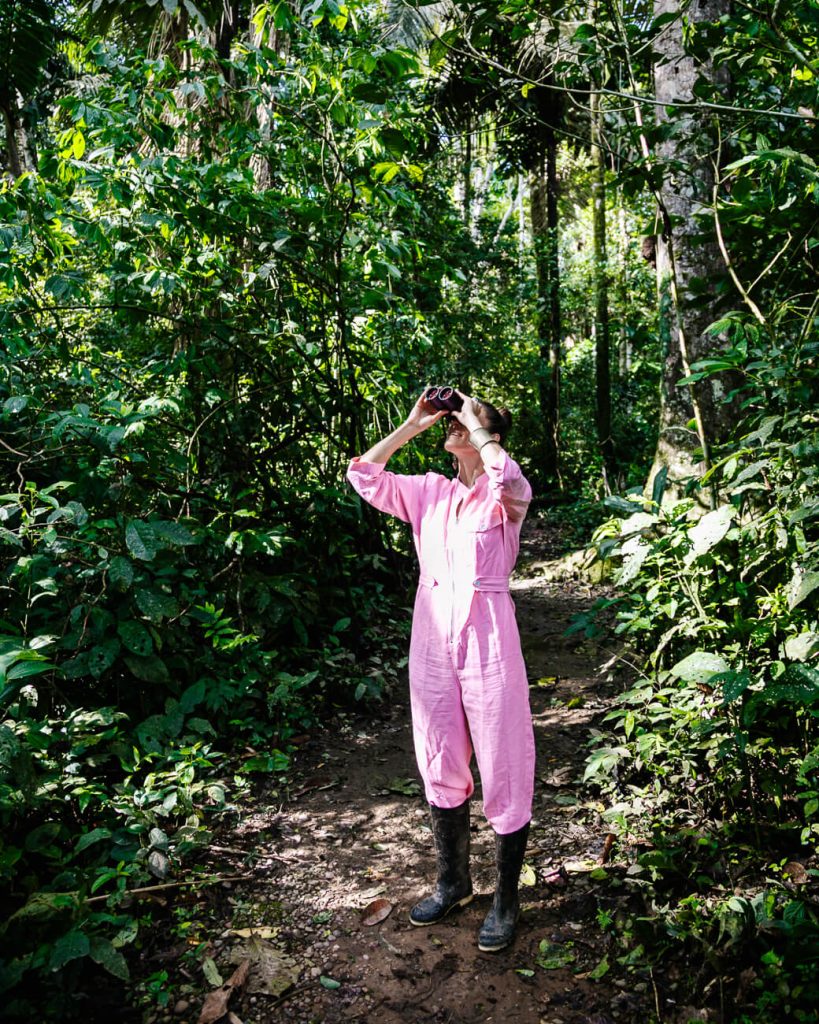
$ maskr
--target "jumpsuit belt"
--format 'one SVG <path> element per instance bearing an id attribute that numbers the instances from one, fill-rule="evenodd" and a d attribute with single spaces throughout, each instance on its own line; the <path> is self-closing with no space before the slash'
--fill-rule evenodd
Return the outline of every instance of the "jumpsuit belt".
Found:
<path id="1" fill-rule="evenodd" d="M 510 588 L 508 576 L 477 576 L 472 583 L 472 587 L 475 591 L 492 592 L 508 592 Z M 433 588 L 440 585 L 438 580 L 431 575 L 422 573 L 419 578 L 419 585 L 429 588 Z"/>

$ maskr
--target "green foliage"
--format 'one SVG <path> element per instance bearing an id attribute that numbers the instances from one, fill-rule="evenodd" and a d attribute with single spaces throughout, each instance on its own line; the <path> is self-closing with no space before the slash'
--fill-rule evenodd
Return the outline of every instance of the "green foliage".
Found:
<path id="1" fill-rule="evenodd" d="M 623 832 L 649 833 L 653 850 L 638 859 L 658 896 L 670 901 L 662 917 L 665 935 L 654 940 L 655 953 L 669 942 L 696 942 L 713 963 L 742 954 L 760 958 L 759 978 L 777 976 L 781 994 L 758 1002 L 762 1020 L 773 1019 L 783 1006 L 807 1007 L 815 997 L 807 950 L 819 931 L 812 903 L 780 886 L 763 887 L 749 902 L 714 895 L 726 877 L 736 877 L 732 859 L 762 887 L 770 858 L 801 848 L 810 859 L 819 845 L 819 735 L 816 724 L 819 701 L 819 620 L 814 592 L 819 585 L 819 508 L 815 452 L 819 443 L 819 419 L 804 403 L 816 386 L 815 343 L 804 338 L 772 345 L 755 327 L 737 316 L 714 328 L 731 331 L 734 347 L 723 362 L 745 368 L 742 396 L 748 415 L 735 441 L 720 456 L 704 486 L 716 484 L 721 504 L 703 514 L 692 498 L 671 502 L 611 499 L 620 514 L 596 531 L 600 554 L 617 560 L 617 631 L 636 649 L 648 652 L 646 673 L 621 699 L 621 707 L 609 714 L 587 764 L 586 778 L 611 793 L 611 818 Z M 699 366 L 694 371 L 706 377 L 724 366 Z M 756 863 L 748 844 L 759 850 Z"/>

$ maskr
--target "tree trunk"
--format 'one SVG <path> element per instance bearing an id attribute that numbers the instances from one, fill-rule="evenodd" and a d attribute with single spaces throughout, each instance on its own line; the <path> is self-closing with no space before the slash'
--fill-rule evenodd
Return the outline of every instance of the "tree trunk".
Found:
<path id="1" fill-rule="evenodd" d="M 660 196 L 663 231 L 657 241 L 657 274 L 660 334 L 663 347 L 663 367 L 658 445 L 651 477 L 664 466 L 668 468 L 670 482 L 676 483 L 709 465 L 711 445 L 727 436 L 736 412 L 720 402 L 722 387 L 715 379 L 691 387 L 678 385 L 693 363 L 721 347 L 716 337 L 704 333 L 717 316 L 714 282 L 724 272 L 712 226 L 708 222 L 714 178 L 712 163 L 715 146 L 712 132 L 702 116 L 690 110 L 667 110 L 677 102 L 692 102 L 695 82 L 701 77 L 717 83 L 724 78 L 709 60 L 703 63 L 686 53 L 683 38 L 683 23 L 713 21 L 728 10 L 728 0 L 691 0 L 683 16 L 679 0 L 654 0 L 654 17 L 676 13 L 676 19 L 665 25 L 655 40 L 654 77 L 658 121 L 673 124 L 673 132 L 658 145 L 657 158 L 666 173 Z"/>
<path id="2" fill-rule="evenodd" d="M 592 177 L 593 235 L 593 265 L 595 304 L 594 330 L 595 344 L 595 401 L 598 444 L 602 455 L 607 484 L 611 480 L 614 469 L 614 449 L 611 431 L 610 331 L 610 325 L 608 301 L 608 272 L 606 238 L 606 164 L 603 146 L 602 118 L 599 93 L 593 88 L 590 98 L 591 136 L 594 171 Z"/>
<path id="3" fill-rule="evenodd" d="M 619 339 L 618 344 L 618 378 L 626 412 L 631 413 L 631 392 L 628 386 L 631 374 L 632 354 L 632 342 L 626 321 L 626 313 L 628 306 L 629 240 L 623 199 L 620 195 L 618 203 L 619 247 L 619 272 L 617 276 L 618 288 L 617 292 L 618 300 Z"/>
<path id="4" fill-rule="evenodd" d="M 561 487 L 560 470 L 559 423 L 560 401 L 560 336 L 561 324 L 559 290 L 557 180 L 557 145 L 555 133 L 549 130 L 545 151 L 531 176 L 530 189 L 532 240 L 536 263 L 538 292 L 537 305 L 537 325 L 540 361 L 539 383 L 539 399 L 544 428 L 544 442 L 542 462 L 546 483 Z"/>
<path id="5" fill-rule="evenodd" d="M 12 178 L 16 179 L 20 177 L 23 171 L 20 153 L 18 146 L 18 118 L 16 109 L 8 99 L 4 99 L 0 105 L 5 126 L 6 142 L 6 158 L 8 171 Z"/>

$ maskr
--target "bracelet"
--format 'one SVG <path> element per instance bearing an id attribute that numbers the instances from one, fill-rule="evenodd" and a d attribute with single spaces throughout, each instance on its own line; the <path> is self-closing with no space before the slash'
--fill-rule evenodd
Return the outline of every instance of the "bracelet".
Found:
<path id="1" fill-rule="evenodd" d="M 485 445 L 494 442 L 494 439 L 486 428 L 480 427 L 470 432 L 469 437 L 469 442 L 479 453 Z"/>

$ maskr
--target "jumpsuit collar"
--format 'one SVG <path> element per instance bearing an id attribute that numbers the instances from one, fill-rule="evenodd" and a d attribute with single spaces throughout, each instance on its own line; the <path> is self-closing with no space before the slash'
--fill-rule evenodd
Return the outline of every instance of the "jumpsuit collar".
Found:
<path id="1" fill-rule="evenodd" d="M 456 489 L 464 492 L 467 494 L 477 493 L 478 489 L 482 487 L 482 483 L 488 476 L 485 470 L 476 479 L 471 487 L 463 483 L 457 474 L 454 479 L 457 486 Z"/>

